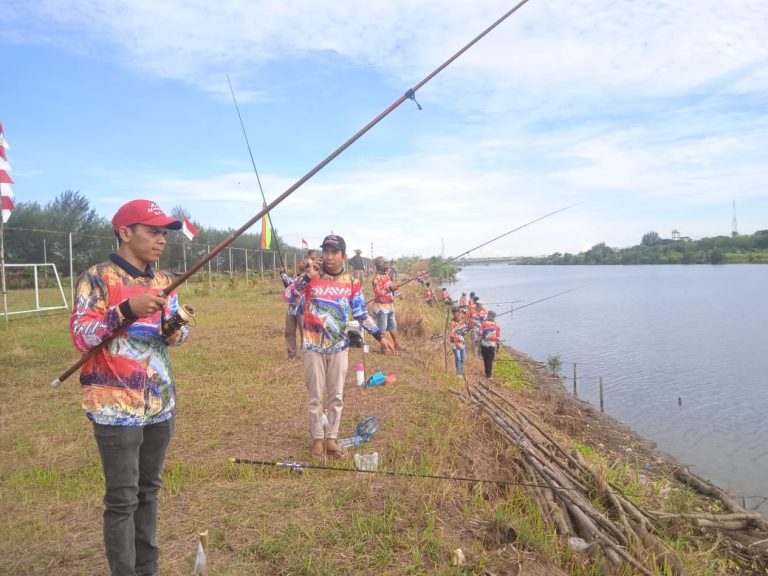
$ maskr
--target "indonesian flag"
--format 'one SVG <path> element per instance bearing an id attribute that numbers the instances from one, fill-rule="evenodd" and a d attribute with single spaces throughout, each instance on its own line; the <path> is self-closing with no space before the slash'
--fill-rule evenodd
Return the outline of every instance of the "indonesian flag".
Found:
<path id="1" fill-rule="evenodd" d="M 307 242 L 302 238 L 301 242 L 303 251 L 304 250 L 308 250 L 309 248 L 309 246 Z"/>
<path id="2" fill-rule="evenodd" d="M 11 188 L 10 183 L 0 183 L 0 197 L 2 209 L 2 220 L 3 224 L 7 223 L 10 217 L 11 212 L 15 209 L 14 202 L 13 203 L 14 196 Z"/>
<path id="3" fill-rule="evenodd" d="M 199 231 L 199 229 L 184 215 L 182 217 L 182 232 L 190 242 Z"/>
<path id="4" fill-rule="evenodd" d="M 261 250 L 269 250 L 272 243 L 271 223 L 268 212 L 262 218 L 261 241 Z M 263 209 L 267 208 L 267 204 L 263 204 Z"/>
<path id="5" fill-rule="evenodd" d="M 10 185 L 13 181 L 7 172 L 11 169 L 6 157 L 5 150 L 10 148 L 9 143 L 5 140 L 2 123 L 0 123 L 0 206 L 2 221 L 3 224 L 7 223 L 14 208 L 14 196 Z"/>

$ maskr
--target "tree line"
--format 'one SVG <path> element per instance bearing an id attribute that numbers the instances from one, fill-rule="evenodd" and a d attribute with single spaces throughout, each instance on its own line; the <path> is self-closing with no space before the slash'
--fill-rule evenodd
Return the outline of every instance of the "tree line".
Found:
<path id="1" fill-rule="evenodd" d="M 66 190 L 44 206 L 37 202 L 18 202 L 4 231 L 5 257 L 7 263 L 55 263 L 61 276 L 69 276 L 69 244 L 71 232 L 73 267 L 76 275 L 116 250 L 115 236 L 110 220 L 99 215 L 85 196 L 78 191 Z M 184 248 L 189 268 L 207 254 L 209 245 L 212 249 L 230 235 L 235 229 L 221 230 L 209 227 L 204 228 L 178 205 L 170 213 L 178 219 L 184 214 L 200 229 L 193 242 L 189 242 L 180 231 L 169 231 L 168 242 L 161 262 L 162 268 L 176 272 L 183 271 Z M 261 233 L 244 233 L 232 243 L 230 247 L 259 251 L 261 244 Z M 286 245 L 276 230 L 273 239 L 272 248 L 278 245 L 283 255 L 287 252 L 302 252 L 299 248 Z M 272 254 L 262 254 L 264 268 L 272 268 Z M 236 263 L 237 269 L 243 269 L 243 251 L 234 251 L 240 261 Z M 259 262 L 249 253 L 249 267 L 259 267 Z M 227 261 L 222 267 L 229 270 Z"/>
<path id="2" fill-rule="evenodd" d="M 610 265 L 622 264 L 626 265 L 641 264 L 705 264 L 744 263 L 768 263 L 768 230 L 761 230 L 749 235 L 742 235 L 707 237 L 698 240 L 680 239 L 663 239 L 655 232 L 649 232 L 643 235 L 640 244 L 626 248 L 612 248 L 602 242 L 593 246 L 587 251 L 575 254 L 557 252 L 546 257 L 531 257 L 522 259 L 520 263 L 525 264 Z"/>

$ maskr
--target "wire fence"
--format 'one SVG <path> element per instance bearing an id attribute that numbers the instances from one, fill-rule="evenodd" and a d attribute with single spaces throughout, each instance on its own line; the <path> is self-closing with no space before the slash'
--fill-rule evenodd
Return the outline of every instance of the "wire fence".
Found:
<path id="1" fill-rule="evenodd" d="M 5 255 L 5 274 L 9 314 L 24 311 L 37 311 L 48 306 L 50 301 L 62 302 L 58 292 L 62 283 L 70 306 L 74 299 L 75 279 L 92 265 L 107 259 L 110 253 L 118 252 L 118 245 L 116 236 L 102 236 L 72 232 L 40 229 L 4 227 Z M 241 277 L 247 281 L 275 277 L 279 268 L 285 267 L 289 274 L 294 273 L 299 261 L 305 256 L 303 252 L 293 249 L 279 251 L 232 245 L 215 256 L 191 277 L 188 282 L 213 282 L 217 279 Z M 155 267 L 174 275 L 185 273 L 209 254 L 219 244 L 168 239 L 163 255 Z M 35 301 L 44 300 L 43 306 L 28 308 L 30 298 Z M 370 267 L 370 259 L 364 258 L 366 266 Z"/>

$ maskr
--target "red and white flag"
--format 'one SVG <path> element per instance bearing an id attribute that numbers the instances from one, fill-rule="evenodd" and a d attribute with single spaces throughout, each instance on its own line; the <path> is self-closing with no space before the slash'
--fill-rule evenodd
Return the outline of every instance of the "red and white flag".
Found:
<path id="1" fill-rule="evenodd" d="M 302 238 L 301 242 L 302 244 L 302 249 L 304 250 L 308 250 L 309 248 L 309 246 L 307 242 Z"/>
<path id="2" fill-rule="evenodd" d="M 0 205 L 2 221 L 3 224 L 7 223 L 14 208 L 14 197 L 11 186 L 13 181 L 7 172 L 11 169 L 6 156 L 5 149 L 11 148 L 4 137 L 2 122 L 0 124 Z"/>
<path id="3" fill-rule="evenodd" d="M 14 202 L 13 203 L 14 196 L 11 188 L 10 183 L 0 183 L 0 198 L 2 209 L 2 220 L 3 224 L 7 223 L 10 217 L 11 212 L 15 209 Z"/>
<path id="4" fill-rule="evenodd" d="M 199 230 L 186 216 L 182 216 L 182 231 L 185 236 L 191 241 L 194 237 L 199 231 Z"/>

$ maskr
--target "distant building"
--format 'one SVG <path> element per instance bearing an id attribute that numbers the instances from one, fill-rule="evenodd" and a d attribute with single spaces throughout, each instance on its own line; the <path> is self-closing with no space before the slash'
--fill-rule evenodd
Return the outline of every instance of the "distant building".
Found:
<path id="1" fill-rule="evenodd" d="M 672 240 L 677 241 L 691 242 L 691 238 L 687 236 L 681 236 L 679 231 L 675 229 L 676 230 L 672 230 L 671 234 Z"/>

